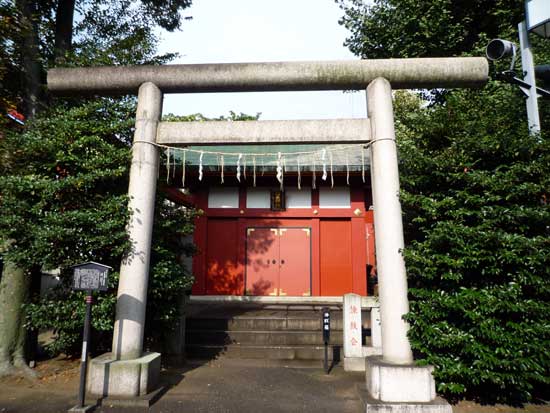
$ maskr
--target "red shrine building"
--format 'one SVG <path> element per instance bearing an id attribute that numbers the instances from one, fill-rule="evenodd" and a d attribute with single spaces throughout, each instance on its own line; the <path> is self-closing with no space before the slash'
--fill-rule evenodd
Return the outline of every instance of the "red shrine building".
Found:
<path id="1" fill-rule="evenodd" d="M 349 166 L 332 165 L 330 175 L 322 179 L 322 173 L 318 170 L 314 179 L 312 171 L 298 173 L 289 169 L 285 174 L 282 186 L 277 180 L 273 170 L 252 177 L 251 166 L 238 181 L 233 166 L 225 170 L 224 184 L 220 184 L 220 172 L 214 168 L 206 172 L 199 182 L 195 173 L 190 174 L 186 201 L 204 212 L 196 221 L 194 240 L 197 251 L 191 264 L 195 279 L 191 295 L 240 296 L 315 297 L 340 296 L 351 292 L 366 296 L 368 280 L 372 280 L 375 273 L 374 232 L 371 189 L 368 171 L 350 171 Z"/>

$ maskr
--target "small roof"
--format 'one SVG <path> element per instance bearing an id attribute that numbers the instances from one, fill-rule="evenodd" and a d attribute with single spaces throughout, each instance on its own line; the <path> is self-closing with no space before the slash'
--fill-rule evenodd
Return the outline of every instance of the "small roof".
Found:
<path id="1" fill-rule="evenodd" d="M 92 261 L 74 265 L 69 268 L 75 268 L 87 266 L 92 267 L 99 267 L 103 269 L 108 269 L 112 270 L 113 268 L 109 266 L 99 263 Z"/>

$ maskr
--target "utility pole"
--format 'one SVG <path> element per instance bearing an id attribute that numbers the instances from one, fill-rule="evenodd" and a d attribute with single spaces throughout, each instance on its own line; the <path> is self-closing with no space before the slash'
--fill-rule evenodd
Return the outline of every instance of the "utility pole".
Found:
<path id="1" fill-rule="evenodd" d="M 521 22 L 518 26 L 521 53 L 523 76 L 523 81 L 530 86 L 523 89 L 527 96 L 526 103 L 529 131 L 533 134 L 540 134 L 541 130 L 538 103 L 538 97 L 535 74 L 535 66 L 525 22 Z"/>

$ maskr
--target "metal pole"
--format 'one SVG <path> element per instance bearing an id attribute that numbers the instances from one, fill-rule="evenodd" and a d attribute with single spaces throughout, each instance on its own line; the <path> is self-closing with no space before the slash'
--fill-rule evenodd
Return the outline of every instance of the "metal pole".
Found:
<path id="1" fill-rule="evenodd" d="M 531 86 L 525 90 L 528 92 L 528 96 L 526 100 L 528 122 L 530 133 L 537 134 L 541 132 L 538 104 L 538 96 L 536 86 L 535 68 L 529 40 L 525 22 L 521 22 L 518 26 L 522 63 L 522 67 L 524 74 L 524 82 Z"/>
<path id="2" fill-rule="evenodd" d="M 92 294 L 91 290 L 87 290 L 85 299 L 86 305 L 86 310 L 84 324 L 82 351 L 81 362 L 80 383 L 78 399 L 78 407 L 84 407 L 85 399 L 86 377 L 87 371 L 88 351 L 88 347 L 90 331 L 91 318 L 92 298 Z"/>
<path id="3" fill-rule="evenodd" d="M 328 344 L 325 340 L 324 347 L 324 369 L 327 375 L 329 373 L 328 356 Z"/>

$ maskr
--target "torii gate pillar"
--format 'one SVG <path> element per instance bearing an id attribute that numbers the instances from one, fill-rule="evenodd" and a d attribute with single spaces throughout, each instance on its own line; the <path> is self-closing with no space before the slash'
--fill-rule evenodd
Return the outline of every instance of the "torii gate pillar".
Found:
<path id="1" fill-rule="evenodd" d="M 131 243 L 131 251 L 122 259 L 117 297 L 116 314 L 113 337 L 112 353 L 107 353 L 92 360 L 89 371 L 88 389 L 90 393 L 103 396 L 121 396 L 128 397 L 144 395 L 155 389 L 160 372 L 161 353 L 143 353 L 143 345 L 151 248 L 159 159 L 158 149 L 155 145 L 158 124 L 161 118 L 163 95 L 159 88 L 151 82 L 146 82 L 139 87 L 138 100 L 128 193 L 129 201 L 128 207 L 131 215 L 128 227 L 128 233 Z"/>
<path id="2" fill-rule="evenodd" d="M 389 81 L 383 78 L 377 78 L 371 82 L 367 88 L 367 107 L 371 128 L 371 172 L 376 240 L 376 247 L 382 338 L 382 356 L 371 356 L 366 358 L 366 393 L 363 398 L 365 402 L 367 413 L 388 412 L 407 412 L 411 411 L 441 413 L 451 413 L 451 406 L 442 399 L 436 398 L 433 366 L 417 366 L 414 362 L 407 334 L 409 326 L 402 317 L 409 312 L 405 263 L 402 253 L 404 242 L 401 207 L 399 197 L 399 185 L 398 162 L 395 134 L 391 86 Z"/>

